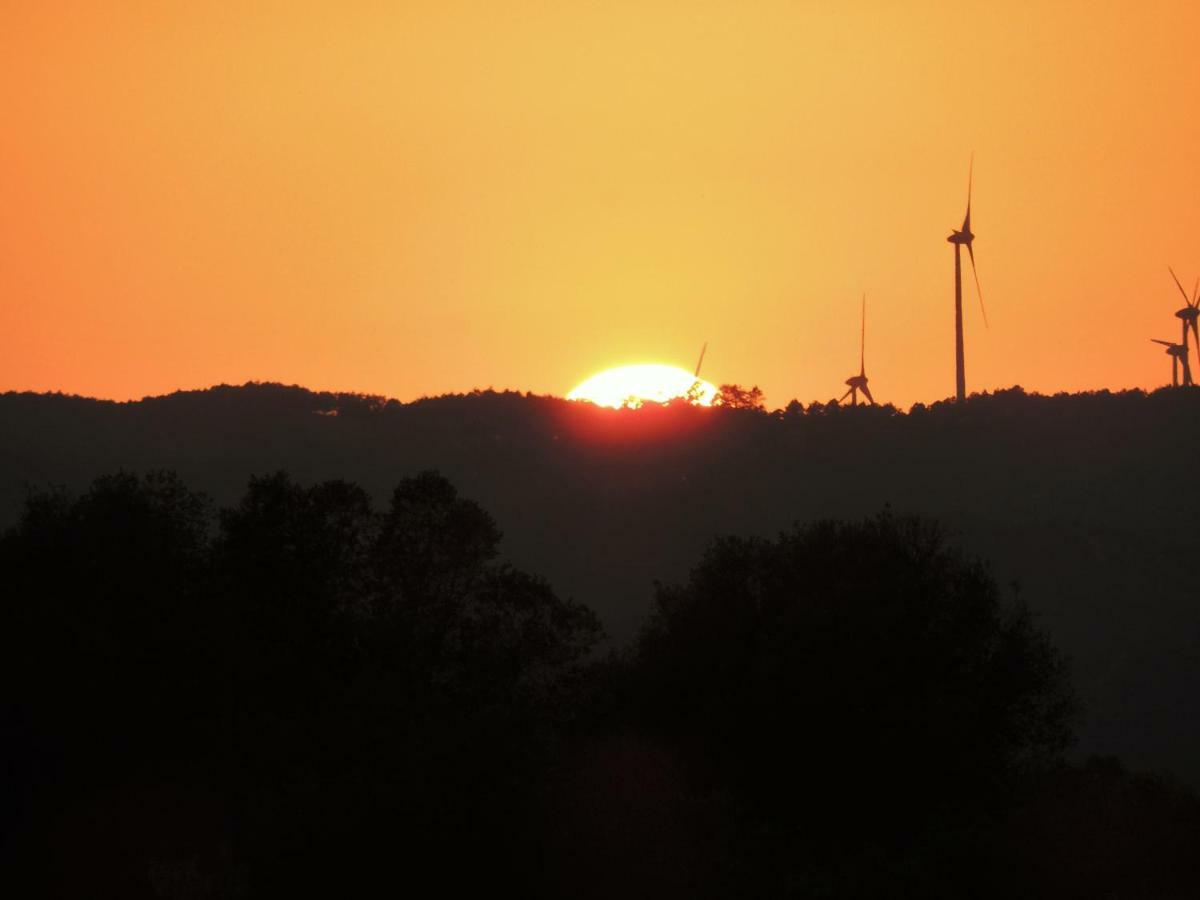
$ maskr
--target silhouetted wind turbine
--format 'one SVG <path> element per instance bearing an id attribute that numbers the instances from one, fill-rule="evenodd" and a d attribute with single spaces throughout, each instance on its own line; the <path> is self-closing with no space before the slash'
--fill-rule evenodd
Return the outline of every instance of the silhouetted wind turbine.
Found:
<path id="1" fill-rule="evenodd" d="M 966 395 L 962 313 L 961 260 L 961 246 L 966 245 L 969 254 L 985 325 L 987 327 L 987 319 L 973 253 L 973 241 L 975 236 L 971 231 L 971 197 L 973 174 L 973 156 L 969 171 L 967 209 L 961 229 L 953 231 L 947 240 L 954 244 L 955 258 L 955 330 L 956 352 L 956 399 L 961 402 Z"/>
<path id="2" fill-rule="evenodd" d="M 1179 369 L 1182 362 L 1184 387 L 1193 385 L 1188 357 L 1188 348 L 1186 344 L 1177 344 L 1172 342 L 1155 339 L 1150 339 L 1154 342 L 1167 347 L 1166 354 L 1172 357 L 1172 380 L 1173 386 L 1179 386 Z"/>
<path id="3" fill-rule="evenodd" d="M 1198 279 L 1190 300 L 1172 269 L 1168 267 L 1173 278 L 1185 300 L 1185 308 L 1176 311 L 1175 315 L 1182 320 L 1182 328 L 1181 343 L 1186 347 L 1188 340 L 1188 333 L 1190 329 L 1200 359 L 1200 332 L 1197 321 L 1200 316 L 1200 279 Z"/>
<path id="4" fill-rule="evenodd" d="M 845 380 L 845 384 L 849 385 L 849 389 L 838 402 L 840 403 L 845 400 L 847 396 L 851 397 L 852 405 L 857 406 L 857 393 L 861 390 L 869 402 L 874 406 L 874 401 L 868 387 L 868 379 L 865 373 L 865 293 L 862 299 L 862 313 L 860 347 L 860 373 Z"/>
<path id="5" fill-rule="evenodd" d="M 694 380 L 686 395 L 689 402 L 695 403 L 701 398 L 703 391 L 702 385 L 700 379 L 700 372 L 707 348 L 707 341 L 703 345 L 694 373 Z"/>

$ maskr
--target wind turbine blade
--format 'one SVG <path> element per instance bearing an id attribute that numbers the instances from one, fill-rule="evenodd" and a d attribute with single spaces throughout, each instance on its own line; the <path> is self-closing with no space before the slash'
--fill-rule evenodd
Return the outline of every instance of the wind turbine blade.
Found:
<path id="1" fill-rule="evenodd" d="M 1186 302 L 1190 307 L 1191 303 L 1185 290 L 1171 267 L 1169 266 L 1168 268 L 1171 275 L 1177 286 L 1184 298 Z"/>
<path id="2" fill-rule="evenodd" d="M 1174 346 L 1173 342 L 1156 339 L 1151 339 L 1152 342 L 1160 344 L 1166 346 Z"/>
<path id="3" fill-rule="evenodd" d="M 1192 299 L 1189 305 L 1193 307 L 1197 307 L 1197 302 L 1200 297 L 1200 277 L 1198 277 L 1194 288 Z"/>
<path id="4" fill-rule="evenodd" d="M 972 151 L 969 164 L 968 191 L 967 206 L 962 228 L 964 233 L 970 233 L 971 203 L 972 198 L 973 176 L 973 160 L 974 152 Z"/>
<path id="5" fill-rule="evenodd" d="M 973 152 L 972 152 L 969 163 L 968 190 L 966 221 L 969 222 L 972 202 L 973 182 Z"/>
<path id="6" fill-rule="evenodd" d="M 852 387 L 837 401 L 839 404 L 842 402 L 853 392 L 854 388 Z"/>
<path id="7" fill-rule="evenodd" d="M 866 384 L 863 384 L 861 389 L 868 400 L 873 406 L 875 402 Z"/>
<path id="8" fill-rule="evenodd" d="M 702 345 L 702 350 L 698 360 L 694 374 L 694 378 L 698 379 L 701 368 L 707 348 L 707 341 Z"/>
<path id="9" fill-rule="evenodd" d="M 966 245 L 968 249 L 973 273 L 977 289 L 977 293 L 985 326 L 990 330 L 990 326 L 986 312 L 973 253 L 973 245 L 969 241 Z"/>
<path id="10" fill-rule="evenodd" d="M 865 374 L 865 291 L 862 298 L 861 328 L 860 351 L 860 375 Z"/>

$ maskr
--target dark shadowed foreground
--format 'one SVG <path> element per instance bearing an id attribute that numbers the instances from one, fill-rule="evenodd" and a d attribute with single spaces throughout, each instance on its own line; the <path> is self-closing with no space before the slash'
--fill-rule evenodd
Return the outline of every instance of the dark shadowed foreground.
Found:
<path id="1" fill-rule="evenodd" d="M 587 607 L 560 598 L 545 581 L 497 560 L 498 525 L 441 476 L 428 472 L 399 481 L 381 508 L 349 481 L 301 485 L 282 473 L 254 479 L 238 502 L 217 512 L 173 474 L 105 476 L 80 496 L 36 492 L 0 545 L 0 633 L 4 887 L 20 897 L 351 897 L 481 893 L 541 897 L 1185 897 L 1200 891 L 1200 801 L 1165 779 L 1129 774 L 1113 759 L 1067 764 L 1074 701 L 1062 657 L 1019 602 L 1005 598 L 985 566 L 948 548 L 932 523 L 885 513 L 855 524 L 827 521 L 790 529 L 773 540 L 728 537 L 712 543 L 686 581 L 658 588 L 653 611 L 627 654 L 596 655 L 599 621 Z"/>
<path id="2" fill-rule="evenodd" d="M 1069 658 L 1082 709 L 1077 725 L 1080 752 L 1120 756 L 1138 769 L 1170 770 L 1200 788 L 1200 609 L 1197 566 L 1200 483 L 1190 472 L 1200 440 L 1200 389 L 1037 397 L 1015 390 L 912 409 L 791 405 L 785 410 L 665 408 L 613 411 L 553 399 L 487 392 L 407 403 L 265 384 L 182 393 L 125 404 L 49 395 L 0 395 L 0 528 L 15 523 L 28 488 L 61 484 L 80 492 L 97 476 L 120 470 L 172 469 L 223 505 L 237 502 L 249 477 L 286 469 L 304 484 L 341 477 L 362 485 L 377 504 L 385 504 L 400 478 L 436 467 L 504 524 L 504 557 L 596 611 L 616 646 L 628 645 L 652 608 L 654 580 L 681 581 L 712 539 L 721 534 L 771 536 L 794 525 L 829 517 L 856 521 L 886 507 L 941 521 L 951 543 L 989 561 L 1002 590 L 1026 600 L 1037 622 Z"/>

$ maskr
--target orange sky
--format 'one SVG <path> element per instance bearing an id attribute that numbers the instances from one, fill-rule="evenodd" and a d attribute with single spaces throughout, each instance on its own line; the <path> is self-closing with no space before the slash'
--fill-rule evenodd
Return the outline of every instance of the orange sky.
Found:
<path id="1" fill-rule="evenodd" d="M 952 248 L 944 238 L 962 219 L 968 155 L 976 151 L 974 232 L 991 329 L 985 332 L 972 288 L 965 299 L 969 390 L 1019 385 L 1039 392 L 1158 385 L 1169 377 L 1169 360 L 1148 338 L 1177 336 L 1178 295 L 1165 268 L 1171 262 L 1189 287 L 1200 272 L 1200 4 L 1193 2 L 621 2 L 196 3 L 4 1 L 0 31 L 0 387 L 128 398 L 225 382 L 269 380 L 411 398 L 488 386 L 562 395 L 591 372 L 625 362 L 692 364 L 707 339 L 707 378 L 762 386 L 771 405 L 835 397 L 857 366 L 859 292 L 868 292 L 867 367 L 875 397 L 907 405 L 953 394 Z"/>

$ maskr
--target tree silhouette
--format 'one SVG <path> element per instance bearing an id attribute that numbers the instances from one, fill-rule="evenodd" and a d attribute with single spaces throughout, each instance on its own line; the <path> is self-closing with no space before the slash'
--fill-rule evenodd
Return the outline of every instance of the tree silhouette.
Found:
<path id="1" fill-rule="evenodd" d="M 501 535 L 493 519 L 474 502 L 460 498 L 451 484 L 437 473 L 425 472 L 401 482 L 393 492 L 388 512 L 384 515 L 374 552 L 382 594 L 378 599 L 387 607 L 435 605 L 462 599 L 489 562 L 495 558 Z"/>
<path id="2" fill-rule="evenodd" d="M 301 487 L 283 473 L 253 479 L 237 505 L 221 511 L 215 536 L 208 503 L 169 473 L 102 477 L 78 500 L 56 491 L 31 494 L 20 524 L 0 538 L 0 568 L 7 589 L 0 607 L 0 647 L 6 692 L 0 697 L 0 722 L 5 740 L 3 835 L 25 834 L 21 860 L 28 874 L 52 868 L 51 856 L 67 859 L 88 889 L 140 896 L 182 874 L 193 884 L 240 883 L 263 895 L 356 892 L 395 879 L 398 861 L 408 880 L 437 871 L 448 888 L 526 866 L 513 843 L 530 834 L 532 786 L 558 727 L 571 718 L 585 661 L 601 630 L 591 610 L 557 597 L 546 581 L 495 561 L 500 534 L 490 516 L 433 472 L 400 481 L 387 512 L 374 511 L 363 489 L 338 479 Z M 162 773 L 172 773 L 179 797 L 207 795 L 212 784 L 235 826 L 213 825 L 205 843 L 149 850 L 170 840 L 147 833 L 136 848 L 118 846 L 129 828 L 100 833 L 81 823 L 79 841 L 54 839 L 54 821 L 138 820 L 129 792 L 161 793 Z M 207 806 L 171 814 L 181 841 L 196 841 L 188 822 L 207 815 Z M 85 852 L 106 870 L 98 889 L 77 863 Z M 44 882 L 42 893 L 70 895 L 86 889 L 64 873 L 67 883 Z M 479 870 L 452 866 L 464 854 L 479 862 Z M 39 810 L 65 810 L 42 822 Z"/>
<path id="3" fill-rule="evenodd" d="M 732 409 L 739 409 L 764 410 L 764 405 L 763 393 L 757 385 L 747 389 L 735 384 L 722 384 L 719 388 L 715 404 Z"/>
<path id="4" fill-rule="evenodd" d="M 0 628 L 6 674 L 45 710 L 72 711 L 62 721 L 136 717 L 144 705 L 167 701 L 195 687 L 194 648 L 189 628 L 201 607 L 209 515 L 208 500 L 190 490 L 172 473 L 154 472 L 140 478 L 126 472 L 97 479 L 89 491 L 73 503 L 61 491 L 31 495 L 19 525 L 4 538 L 2 563 L 7 589 Z"/>
<path id="5" fill-rule="evenodd" d="M 141 478 L 124 472 L 98 479 L 84 495 L 74 500 L 59 490 L 30 494 L 21 521 L 0 540 L 0 753 L 0 793 L 7 798 L 0 813 L 0 891 L 22 896 L 67 896 L 79 893 L 61 882 L 67 867 L 91 868 L 93 880 L 104 876 L 84 861 L 88 841 L 76 843 L 52 830 L 69 810 L 80 809 L 105 790 L 151 768 L 167 768 L 193 747 L 209 702 L 203 650 L 195 641 L 194 625 L 205 612 L 205 551 L 210 520 L 207 499 L 188 490 L 175 475 L 155 472 Z M 17 882 L 21 870 L 32 876 L 29 886 Z M 83 893 L 92 892 L 93 884 L 78 884 Z M 54 839 L 33 840 L 35 834 L 55 835 Z"/>
<path id="6" fill-rule="evenodd" d="M 449 692 L 457 698 L 531 698 L 581 661 L 602 633 L 594 612 L 573 602 L 560 600 L 543 580 L 494 561 L 501 535 L 493 519 L 474 502 L 460 497 L 448 480 L 430 471 L 402 481 L 394 491 L 388 511 L 381 516 L 371 550 L 371 583 L 365 610 L 370 630 L 402 644 L 409 659 L 422 661 L 417 668 L 428 681 L 421 686 L 425 692 Z"/>
<path id="7" fill-rule="evenodd" d="M 659 587 L 654 615 L 640 639 L 637 654 L 646 727 L 663 731 L 682 751 L 701 782 L 715 785 L 758 826 L 747 830 L 758 870 L 776 874 L 775 888 L 806 881 L 814 870 L 829 874 L 832 860 L 844 859 L 849 873 L 873 858 L 880 891 L 888 877 L 914 879 L 888 867 L 927 865 L 926 895 L 952 894 L 965 886 L 952 877 L 956 864 L 975 871 L 982 848 L 969 839 L 1001 806 L 1019 775 L 1055 761 L 1069 742 L 1071 703 L 1062 662 L 1022 608 L 1005 607 L 986 568 L 947 549 L 936 527 L 888 513 L 860 524 L 826 522 L 794 529 L 775 540 L 724 538 L 713 544 L 685 584 Z"/>
<path id="8" fill-rule="evenodd" d="M 375 529 L 375 514 L 363 489 L 342 481 L 329 481 L 304 489 L 283 473 L 252 479 L 239 505 L 220 512 L 220 531 L 213 549 L 213 575 L 219 587 L 222 618 L 209 618 L 226 633 L 218 643 L 228 651 L 237 702 L 267 703 L 264 692 L 273 691 L 272 704 L 289 698 L 302 703 L 310 702 L 310 692 L 334 684 L 332 672 L 346 669 L 353 649 L 352 612 L 364 593 L 369 544 Z"/>
<path id="9" fill-rule="evenodd" d="M 1115 758 L 1093 756 L 1082 763 L 1043 773 L 1021 792 L 1016 807 L 1008 814 L 1005 832 L 998 847 L 1010 871 L 1009 881 L 1022 896 L 1054 898 L 1073 897 L 1125 897 L 1172 898 L 1196 895 L 1200 880 L 1200 797 L 1166 776 L 1131 773 Z"/>
<path id="10" fill-rule="evenodd" d="M 58 489 L 29 494 L 19 523 L 0 537 L 0 796 L 0 889 L 28 875 L 12 896 L 156 895 L 359 896 L 408 890 L 433 877 L 444 893 L 480 892 L 502 883 L 529 896 L 1071 896 L 1105 890 L 1162 897 L 1195 895 L 1200 819 L 1194 793 L 1103 761 L 1064 766 L 1073 708 L 1062 661 L 1020 604 L 1005 602 L 985 565 L 952 551 L 932 524 L 887 513 L 863 522 L 797 526 L 774 539 L 726 538 L 713 543 L 685 583 L 658 587 L 653 614 L 631 651 L 594 659 L 601 628 L 589 608 L 558 596 L 547 581 L 503 562 L 497 521 L 434 471 L 399 481 L 382 509 L 358 485 L 335 479 L 304 486 L 283 472 L 251 479 L 241 497 L 218 514 L 174 474 L 100 477 L 78 498 Z M 652 414 L 769 429 L 782 417 L 709 414 L 682 404 Z M 1033 401 L 1013 394 L 985 399 L 992 416 L 1024 416 Z M 789 410 L 820 442 L 841 414 Z M 921 412 L 968 428 L 976 402 Z M 908 427 L 883 410 L 844 419 L 855 427 Z M 581 530 L 578 539 L 606 558 L 603 532 Z M 367 401 L 342 407 L 365 419 L 380 413 Z"/>
<path id="11" fill-rule="evenodd" d="M 383 879 L 399 854 L 410 874 L 450 866 L 450 858 L 467 850 L 501 868 L 515 865 L 510 843 L 527 803 L 528 783 L 553 724 L 567 715 L 574 674 L 601 631 L 593 613 L 559 597 L 540 579 L 494 561 L 501 534 L 490 516 L 437 473 L 425 472 L 398 483 L 386 513 L 374 512 L 360 488 L 337 481 L 300 489 L 283 474 L 254 481 L 240 506 L 223 514 L 216 556 L 218 571 L 232 584 L 238 607 L 248 607 L 266 640 L 236 654 L 250 668 L 236 693 L 255 707 L 239 727 L 239 739 L 248 741 L 249 797 L 266 815 L 255 830 L 256 856 L 283 861 L 300 854 L 309 864 L 272 867 L 269 882 L 301 891 L 321 882 L 331 889 L 347 887 L 345 860 L 354 859 L 354 884 Z M 465 870 L 443 876 L 449 885 L 477 877 Z M 328 753 L 329 734 L 347 751 Z"/>

